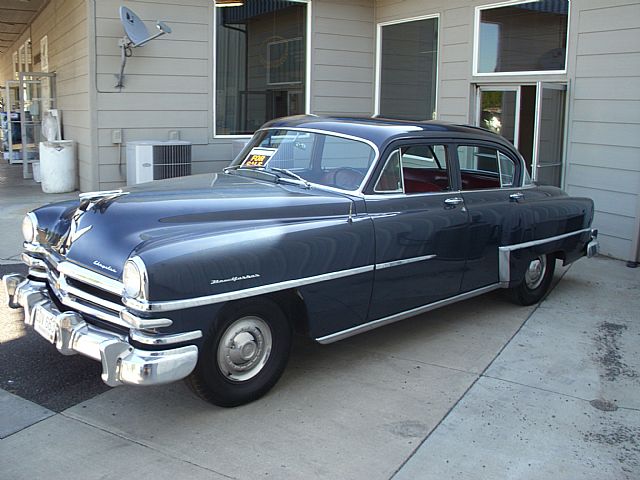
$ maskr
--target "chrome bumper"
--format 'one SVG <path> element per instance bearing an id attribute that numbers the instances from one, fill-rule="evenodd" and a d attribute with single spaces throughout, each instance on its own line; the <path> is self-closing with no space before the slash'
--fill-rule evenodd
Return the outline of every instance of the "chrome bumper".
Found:
<path id="1" fill-rule="evenodd" d="M 589 258 L 596 256 L 600 250 L 599 241 L 597 240 L 598 230 L 593 228 L 591 231 L 591 239 L 588 243 L 586 249 L 586 256 Z"/>
<path id="2" fill-rule="evenodd" d="M 108 386 L 116 386 L 124 384 L 135 385 L 155 385 L 168 383 L 187 377 L 195 367 L 198 356 L 198 348 L 194 345 L 158 351 L 148 351 L 137 349 L 131 346 L 126 335 L 122 335 L 90 325 L 86 322 L 81 314 L 74 312 L 60 312 L 50 298 L 45 283 L 27 279 L 17 273 L 3 276 L 3 281 L 6 291 L 6 304 L 12 308 L 24 308 L 24 322 L 34 327 L 37 332 L 56 346 L 59 352 L 65 355 L 82 354 L 102 363 L 102 379 Z"/>

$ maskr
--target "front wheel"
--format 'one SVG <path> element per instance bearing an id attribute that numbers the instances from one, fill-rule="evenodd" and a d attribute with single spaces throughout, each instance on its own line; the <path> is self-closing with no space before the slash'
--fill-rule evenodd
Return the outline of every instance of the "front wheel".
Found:
<path id="1" fill-rule="evenodd" d="M 547 254 L 542 254 L 532 259 L 528 265 L 523 280 L 518 286 L 510 288 L 508 291 L 510 298 L 516 303 L 522 305 L 531 305 L 540 301 L 548 291 L 552 280 L 555 267 L 555 256 Z"/>
<path id="2" fill-rule="evenodd" d="M 244 300 L 228 306 L 222 311 L 216 325 L 206 334 L 196 367 L 193 372 L 187 379 L 187 383 L 195 393 L 204 399 L 218 406 L 231 407 L 248 403 L 264 395 L 277 381 L 285 368 L 291 347 L 292 331 L 289 322 L 277 304 L 269 299 Z"/>

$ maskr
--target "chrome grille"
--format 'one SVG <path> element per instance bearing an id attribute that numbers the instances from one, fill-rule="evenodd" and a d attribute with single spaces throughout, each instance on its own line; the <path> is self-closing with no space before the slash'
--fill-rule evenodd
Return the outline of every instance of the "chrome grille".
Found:
<path id="1" fill-rule="evenodd" d="M 121 301 L 122 283 L 54 256 L 48 252 L 40 251 L 38 257 L 23 253 L 23 260 L 29 267 L 29 274 L 34 277 L 46 281 L 51 291 L 62 305 L 118 326 L 128 328 L 130 325 L 120 319 L 120 312 L 126 308 Z"/>

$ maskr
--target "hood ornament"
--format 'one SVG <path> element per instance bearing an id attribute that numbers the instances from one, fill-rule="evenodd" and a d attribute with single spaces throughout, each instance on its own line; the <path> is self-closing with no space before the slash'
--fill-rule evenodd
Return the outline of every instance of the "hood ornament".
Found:
<path id="1" fill-rule="evenodd" d="M 108 202 L 118 197 L 130 193 L 119 190 L 102 191 L 82 193 L 79 195 L 80 203 L 78 207 L 71 216 L 70 226 L 68 231 L 61 237 L 58 243 L 57 248 L 60 254 L 65 255 L 67 254 L 72 244 L 91 229 L 93 225 L 78 229 L 80 221 L 85 212 L 95 207 L 103 209 L 108 205 Z"/>

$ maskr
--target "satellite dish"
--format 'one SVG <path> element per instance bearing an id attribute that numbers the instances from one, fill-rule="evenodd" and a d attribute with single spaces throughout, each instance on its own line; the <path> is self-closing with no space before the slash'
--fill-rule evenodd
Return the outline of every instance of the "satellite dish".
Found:
<path id="1" fill-rule="evenodd" d="M 131 10 L 124 6 L 120 6 L 120 19 L 126 34 L 133 44 L 134 45 L 140 45 L 151 37 L 146 27 L 140 18 Z"/>
<path id="2" fill-rule="evenodd" d="M 121 49 L 121 65 L 120 74 L 116 75 L 118 82 L 115 87 L 120 89 L 124 87 L 123 83 L 124 77 L 124 70 L 126 62 L 126 58 L 132 56 L 132 48 L 139 47 L 160 36 L 172 32 L 172 29 L 165 23 L 161 21 L 156 22 L 157 33 L 150 34 L 143 22 L 132 10 L 124 6 L 120 6 L 120 19 L 126 35 L 118 42 Z"/>

